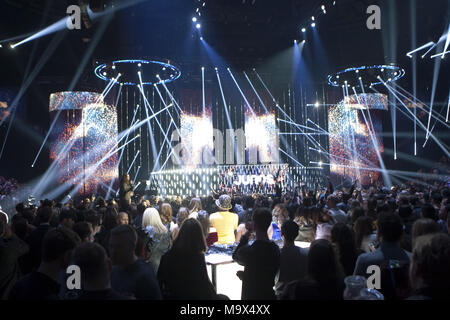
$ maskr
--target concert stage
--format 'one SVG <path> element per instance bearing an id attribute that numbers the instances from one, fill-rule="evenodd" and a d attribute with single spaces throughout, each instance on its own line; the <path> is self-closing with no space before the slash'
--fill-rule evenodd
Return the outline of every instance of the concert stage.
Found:
<path id="1" fill-rule="evenodd" d="M 322 167 L 292 167 L 287 164 L 261 164 L 259 165 L 229 165 L 205 168 L 166 170 L 158 172 L 151 173 L 150 178 L 147 182 L 147 186 L 146 190 L 157 191 L 158 195 L 162 197 L 179 196 L 185 197 L 190 196 L 208 196 L 213 192 L 232 192 L 235 194 L 264 194 L 268 195 L 275 194 L 275 184 L 276 180 L 280 183 L 281 187 L 286 190 L 294 190 L 295 186 L 306 184 L 307 188 L 314 188 L 315 182 L 322 186 L 325 182 Z"/>

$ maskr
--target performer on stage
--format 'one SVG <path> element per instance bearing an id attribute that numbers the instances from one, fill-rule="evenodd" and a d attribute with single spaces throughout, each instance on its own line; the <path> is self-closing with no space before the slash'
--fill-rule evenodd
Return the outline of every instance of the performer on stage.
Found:
<path id="1" fill-rule="evenodd" d="M 130 178 L 129 174 L 124 174 L 121 179 L 120 186 L 120 194 L 119 192 L 120 198 L 120 205 L 122 209 L 128 209 L 131 204 L 131 198 L 134 194 L 134 186 L 133 182 Z"/>

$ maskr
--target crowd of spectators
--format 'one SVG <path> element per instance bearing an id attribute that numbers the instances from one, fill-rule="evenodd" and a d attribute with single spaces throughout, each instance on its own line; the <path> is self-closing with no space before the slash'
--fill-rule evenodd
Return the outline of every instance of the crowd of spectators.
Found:
<path id="1" fill-rule="evenodd" d="M 19 203 L 12 212 L 0 213 L 0 294 L 2 299 L 19 300 L 42 299 L 80 300 L 175 299 L 228 299 L 217 293 L 208 275 L 205 257 L 212 246 L 233 246 L 233 260 L 245 268 L 236 274 L 242 281 L 242 299 L 343 300 L 346 287 L 345 278 L 351 276 L 369 277 L 368 266 L 380 267 L 381 292 L 386 300 L 415 299 L 448 299 L 450 284 L 450 239 L 448 233 L 450 225 L 450 188 L 445 184 L 429 187 L 414 185 L 388 188 L 380 186 L 360 189 L 355 181 L 351 187 L 335 191 L 330 181 L 324 190 L 308 190 L 304 187 L 280 195 L 218 195 L 202 198 L 181 198 L 161 199 L 156 196 L 142 197 L 125 206 L 120 205 L 113 199 L 107 201 L 100 197 L 94 197 L 72 200 L 64 204 L 51 200 L 43 200 L 36 206 Z M 67 267 L 77 265 L 81 271 L 81 288 L 69 288 Z M 309 243 L 306 247 L 296 245 L 300 243 Z"/>

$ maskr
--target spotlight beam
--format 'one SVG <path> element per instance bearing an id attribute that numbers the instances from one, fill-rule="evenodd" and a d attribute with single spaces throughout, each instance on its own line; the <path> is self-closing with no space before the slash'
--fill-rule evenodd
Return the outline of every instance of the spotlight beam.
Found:
<path id="1" fill-rule="evenodd" d="M 450 157 L 450 153 L 449 152 L 433 134 L 429 134 L 430 137 L 437 143 L 439 147 L 443 150 L 447 157 Z M 390 88 L 383 80 L 382 81 L 385 86 L 394 96 L 405 108 L 409 113 L 413 115 L 413 114 L 403 102 Z M 426 127 L 419 121 L 417 122 L 427 131 L 428 131 Z"/>
<path id="2" fill-rule="evenodd" d="M 140 153 L 140 150 L 138 150 L 134 157 L 134 158 L 127 171 L 127 173 L 128 175 L 131 170 L 137 158 Z"/>
<path id="3" fill-rule="evenodd" d="M 300 163 L 286 152 L 280 148 L 279 147 L 279 151 L 280 151 L 288 157 L 293 161 L 299 166 L 304 168 L 305 166 Z"/>
<path id="4" fill-rule="evenodd" d="M 396 85 L 396 87 L 391 87 L 392 90 L 399 95 L 407 100 L 419 109 L 425 112 L 429 112 L 429 106 L 425 104 L 425 103 L 418 99 L 399 85 Z M 450 126 L 440 119 L 440 118 L 445 119 L 443 116 L 433 111 L 431 115 L 447 128 L 450 128 Z M 413 101 L 408 97 L 404 94 L 402 92 L 405 92 L 407 94 L 415 100 L 416 101 Z M 417 104 L 417 102 L 421 103 L 424 106 L 424 107 L 423 107 Z M 399 90 L 395 89 L 397 88 L 401 89 L 402 91 L 401 93 Z M 424 108 L 425 107 L 428 107 L 428 109 Z"/>
<path id="5" fill-rule="evenodd" d="M 264 109 L 267 115 L 268 113 L 269 115 L 269 112 L 261 98 L 256 90 L 254 86 L 247 75 L 245 71 L 243 73 L 245 76 L 250 85 L 254 92 Z"/>
<path id="6" fill-rule="evenodd" d="M 13 101 L 11 106 L 12 114 L 9 120 L 8 128 L 5 137 L 0 154 L 0 160 L 2 156 L 6 145 L 6 144 L 9 133 L 16 114 L 18 104 L 23 95 L 39 73 L 43 67 L 52 55 L 61 41 L 62 41 L 64 34 L 59 35 L 55 36 L 51 43 L 46 49 L 41 57 L 41 58 L 37 64 L 28 78 L 24 82 L 21 87 L 17 96 Z M 4 118 L 0 123 L 0 127 L 5 120 Z"/>
<path id="7" fill-rule="evenodd" d="M 430 42 L 418 48 L 411 51 L 406 54 L 409 58 L 412 58 L 412 54 L 422 50 L 430 47 L 434 45 L 436 43 L 432 42 Z"/>
<path id="8" fill-rule="evenodd" d="M 227 69 L 231 76 L 240 93 L 244 100 L 247 106 L 252 113 L 252 115 L 256 115 L 253 109 L 245 96 L 236 80 L 233 74 L 232 73 L 230 68 Z"/>
<path id="9" fill-rule="evenodd" d="M 229 129 L 233 130 L 232 122 L 230 117 L 226 101 L 224 93 L 221 82 L 220 76 L 218 71 L 216 68 L 216 74 L 219 86 L 221 93 L 222 98 L 225 112 Z"/>
<path id="10" fill-rule="evenodd" d="M 203 117 L 206 113 L 206 108 L 205 103 L 206 105 L 205 96 L 205 74 L 204 67 L 202 67 L 202 100 L 202 111 Z"/>
<path id="11" fill-rule="evenodd" d="M 389 189 L 392 185 L 392 183 L 389 177 L 386 173 L 386 167 L 382 158 L 375 136 L 374 127 L 373 129 L 373 124 L 370 117 L 370 126 L 369 124 L 364 113 L 364 110 L 361 110 L 364 120 L 368 129 L 371 140 L 376 152 L 379 163 L 383 171 L 382 172 L 383 177 L 386 184 Z M 357 93 L 356 92 L 355 88 L 353 88 L 353 90 L 357 99 L 358 103 L 361 104 L 361 102 Z M 366 105 L 368 116 L 369 118 L 370 114 L 370 110 L 369 110 L 367 105 Z"/>

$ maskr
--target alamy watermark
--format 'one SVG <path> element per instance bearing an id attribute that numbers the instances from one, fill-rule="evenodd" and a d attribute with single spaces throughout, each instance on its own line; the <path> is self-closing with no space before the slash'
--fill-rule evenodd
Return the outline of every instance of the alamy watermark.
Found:
<path id="1" fill-rule="evenodd" d="M 80 6 L 76 5 L 71 5 L 67 8 L 66 13 L 70 16 L 68 16 L 66 21 L 66 25 L 69 30 L 81 30 L 81 10 Z"/>
<path id="2" fill-rule="evenodd" d="M 381 30 L 381 8 L 377 5 L 372 5 L 367 8 L 367 9 L 366 13 L 370 15 L 367 20 L 366 24 L 368 29 L 371 30 Z"/>

